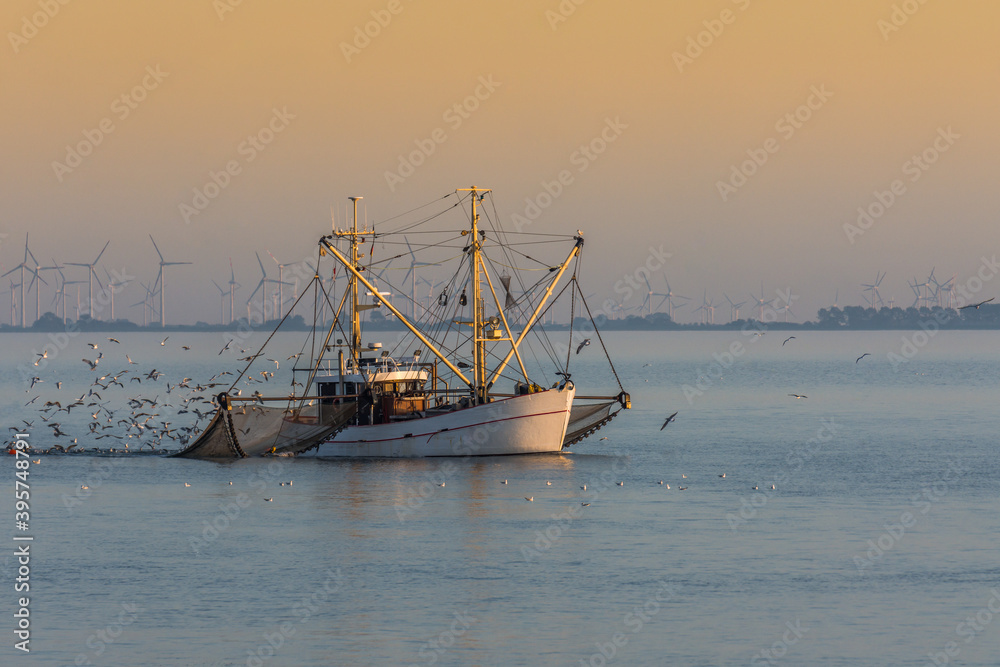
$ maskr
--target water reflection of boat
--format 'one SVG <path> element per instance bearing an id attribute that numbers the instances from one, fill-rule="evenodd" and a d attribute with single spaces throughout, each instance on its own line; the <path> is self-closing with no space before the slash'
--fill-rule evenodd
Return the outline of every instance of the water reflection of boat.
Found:
<path id="1" fill-rule="evenodd" d="M 314 304 L 331 308 L 335 316 L 320 345 L 313 345 L 308 365 L 297 365 L 295 373 L 305 375 L 300 396 L 272 397 L 279 407 L 265 407 L 266 400 L 219 395 L 220 410 L 206 432 L 180 455 L 208 458 L 204 452 L 250 455 L 265 453 L 326 457 L 401 457 L 499 455 L 557 452 L 589 436 L 630 404 L 624 388 L 615 396 L 580 397 L 570 372 L 570 343 L 561 350 L 545 334 L 541 318 L 560 296 L 570 300 L 570 314 L 589 312 L 578 284 L 579 259 L 584 245 L 583 236 L 521 235 L 503 231 L 484 206 L 490 191 L 474 188 L 453 192 L 454 202 L 440 213 L 390 232 L 359 227 L 355 197 L 353 225 L 320 238 L 320 255 L 332 257 L 348 280 L 337 308 L 316 271 Z M 377 342 L 363 344 L 362 315 L 377 308 L 387 310 L 407 330 L 389 350 Z M 425 306 L 416 296 L 417 267 L 449 267 L 451 277 L 443 286 L 426 281 L 438 295 Z M 519 246 L 568 242 L 572 245 L 560 264 L 546 264 L 524 253 Z M 469 212 L 462 229 L 432 230 L 428 223 L 455 208 Z M 388 278 L 392 260 L 408 256 L 412 263 L 399 286 Z M 404 245 L 407 251 L 376 262 L 372 256 L 377 240 L 383 245 Z M 549 371 L 528 371 L 529 361 L 537 364 L 540 352 L 549 356 Z M 531 286 L 524 282 L 518 259 L 541 277 Z M 405 282 L 409 281 L 409 303 L 398 309 L 389 296 L 405 294 Z M 421 238 L 422 262 L 406 236 Z M 494 390 L 500 380 L 511 382 L 509 394 Z M 568 274 L 570 278 L 554 298 L 555 289 Z M 549 378 L 540 385 L 535 378 L 545 375 Z"/>

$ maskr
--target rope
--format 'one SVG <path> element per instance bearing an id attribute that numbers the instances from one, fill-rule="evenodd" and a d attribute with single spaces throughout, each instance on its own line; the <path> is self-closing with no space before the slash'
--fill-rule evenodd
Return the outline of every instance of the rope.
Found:
<path id="1" fill-rule="evenodd" d="M 581 300 L 587 312 L 588 316 L 601 345 L 613 374 L 621 391 L 624 392 L 624 388 L 618 375 L 612 361 L 599 330 L 589 309 L 589 307 L 578 283 L 574 281 L 576 288 L 580 293 Z"/>

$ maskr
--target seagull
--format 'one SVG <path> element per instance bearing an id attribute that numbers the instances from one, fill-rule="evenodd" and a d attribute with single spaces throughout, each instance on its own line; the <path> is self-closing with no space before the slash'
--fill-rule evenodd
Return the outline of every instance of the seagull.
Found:
<path id="1" fill-rule="evenodd" d="M 162 340 L 160 344 L 161 346 L 165 346 L 166 341 L 168 340 L 169 336 L 167 336 Z"/>
<path id="2" fill-rule="evenodd" d="M 190 484 L 185 482 L 184 485 L 185 487 L 189 487 L 191 486 Z"/>
<path id="3" fill-rule="evenodd" d="M 675 420 L 675 418 L 678 413 L 679 412 L 674 412 L 674 413 L 667 417 L 662 426 L 661 427 L 660 431 L 661 431 L 670 423 Z"/>
<path id="4" fill-rule="evenodd" d="M 758 490 L 758 485 L 754 485 L 752 488 L 752 490 Z"/>
<path id="5" fill-rule="evenodd" d="M 269 497 L 271 498 L 265 498 L 263 499 L 267 502 L 271 502 L 273 501 L 273 497 Z"/>
<path id="6" fill-rule="evenodd" d="M 88 342 L 87 345 L 93 349 L 98 349 L 98 344 Z"/>
<path id="7" fill-rule="evenodd" d="M 88 360 L 84 358 L 85 359 L 82 359 L 83 362 L 89 365 L 91 370 L 95 370 L 98 364 L 98 360 L 92 361 Z"/>
<path id="8" fill-rule="evenodd" d="M 720 478 L 724 478 L 726 477 L 726 473 L 725 473 L 718 475 Z"/>
<path id="9" fill-rule="evenodd" d="M 113 337 L 108 337 L 107 340 L 114 343 L 120 344 L 120 341 L 117 339 Z"/>
<path id="10" fill-rule="evenodd" d="M 128 362 L 128 364 L 133 365 L 137 365 L 137 362 L 132 361 L 129 355 L 127 354 L 126 353 L 126 358 Z"/>
<path id="11" fill-rule="evenodd" d="M 533 496 L 531 497 L 525 497 L 525 500 L 531 502 L 533 501 Z"/>
<path id="12" fill-rule="evenodd" d="M 789 396 L 794 397 L 797 399 L 804 398 L 808 398 L 807 396 L 793 393 L 790 393 Z"/>
<path id="13" fill-rule="evenodd" d="M 970 308 L 974 308 L 978 310 L 980 306 L 981 306 L 994 300 L 995 297 L 991 297 L 991 298 L 981 302 L 960 307 L 959 310 Z"/>
<path id="14" fill-rule="evenodd" d="M 233 339 L 230 339 L 220 351 L 218 354 L 220 355 L 228 349 L 233 341 Z"/>
<path id="15" fill-rule="evenodd" d="M 82 485 L 81 488 L 83 490 L 88 490 L 89 488 L 90 487 L 86 485 Z"/>
<path id="16" fill-rule="evenodd" d="M 552 482 L 550 481 L 546 481 L 546 485 L 549 486 L 553 485 L 552 484 Z"/>
<path id="17" fill-rule="evenodd" d="M 231 481 L 229 481 L 229 485 L 231 485 L 234 483 Z"/>
<path id="18" fill-rule="evenodd" d="M 40 395 L 39 395 L 30 400 L 29 402 L 25 404 L 25 407 L 35 402 L 39 397 L 40 399 Z"/>
<path id="19" fill-rule="evenodd" d="M 857 358 L 856 361 L 856 365 L 862 359 L 867 356 L 870 356 L 870 353 L 864 353 L 864 354 Z"/>
<path id="20" fill-rule="evenodd" d="M 501 484 L 505 484 L 504 485 L 508 484 L 508 480 L 506 479 L 502 481 Z"/>
<path id="21" fill-rule="evenodd" d="M 31 462 L 34 464 L 39 464 L 41 463 L 41 459 L 37 459 L 39 460 L 32 460 Z"/>
<path id="22" fill-rule="evenodd" d="M 591 505 L 591 503 L 581 503 L 581 506 L 586 507 Z"/>
<path id="23" fill-rule="evenodd" d="M 585 484 L 579 488 L 581 488 L 583 490 L 587 490 L 587 485 Z"/>
<path id="24" fill-rule="evenodd" d="M 665 484 L 664 483 L 663 480 L 659 480 L 658 484 L 661 485 Z"/>
<path id="25" fill-rule="evenodd" d="M 576 354 L 579 354 L 585 346 L 589 346 L 591 344 L 591 340 L 588 338 L 582 341 L 578 346 L 576 350 Z"/>
<path id="26" fill-rule="evenodd" d="M 683 491 L 688 490 L 688 487 L 678 487 L 678 490 Z"/>
<path id="27" fill-rule="evenodd" d="M 772 489 L 770 490 L 775 490 L 775 488 L 776 488 L 774 484 L 772 484 L 770 488 Z"/>
<path id="28" fill-rule="evenodd" d="M 682 478 L 686 479 L 687 478 L 686 474 L 682 474 Z"/>
<path id="29" fill-rule="evenodd" d="M 445 482 L 443 482 L 437 485 L 440 487 L 444 487 L 445 486 Z"/>
<path id="30" fill-rule="evenodd" d="M 617 484 L 615 485 L 622 486 L 624 485 L 624 481 L 619 481 L 615 483 Z"/>
<path id="31" fill-rule="evenodd" d="M 182 345 L 181 348 L 187 351 L 191 349 L 190 346 L 184 345 Z"/>
<path id="32" fill-rule="evenodd" d="M 783 341 L 782 346 L 783 346 L 788 342 L 791 340 L 796 338 L 795 336 L 791 336 L 789 337 Z"/>
<path id="33" fill-rule="evenodd" d="M 666 484 L 665 487 L 667 490 L 671 490 L 669 489 L 671 488 L 669 484 Z"/>

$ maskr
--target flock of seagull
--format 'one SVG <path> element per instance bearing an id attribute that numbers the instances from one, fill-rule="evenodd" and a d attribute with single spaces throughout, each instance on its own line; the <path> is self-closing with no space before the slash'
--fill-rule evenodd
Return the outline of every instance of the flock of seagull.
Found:
<path id="1" fill-rule="evenodd" d="M 23 426 L 9 428 L 13 432 L 33 428 L 38 420 L 51 429 L 52 439 L 66 438 L 69 444 L 55 444 L 41 451 L 48 453 L 110 452 L 115 453 L 137 453 L 148 447 L 150 452 L 156 452 L 165 441 L 173 441 L 184 447 L 199 432 L 203 420 L 211 418 L 215 411 L 210 389 L 231 384 L 222 379 L 233 374 L 229 371 L 218 372 L 203 383 L 186 376 L 172 383 L 156 366 L 147 368 L 132 359 L 131 353 L 113 349 L 123 344 L 117 337 L 107 337 L 104 343 L 87 342 L 84 348 L 97 353 L 97 357 L 85 358 L 81 360 L 94 375 L 86 391 L 75 398 L 35 395 L 23 407 L 36 406 L 39 415 L 34 419 L 21 419 Z M 30 378 L 28 394 L 50 380 L 56 391 L 61 391 L 64 383 L 42 373 Z M 247 385 L 269 382 L 275 372 L 264 370 L 255 375 L 248 375 L 242 382 Z M 126 359 L 125 369 L 100 373 L 119 352 Z M 98 441 L 111 438 L 115 445 L 107 449 L 94 446 L 84 451 L 80 439 Z M 152 398 L 139 392 L 114 401 L 111 393 L 125 391 L 128 386 L 130 393 L 138 389 L 154 388 Z M 33 362 L 37 367 L 43 359 L 50 359 L 50 352 L 45 348 Z M 84 412 L 90 415 L 84 427 L 78 415 Z M 169 335 L 159 342 L 160 347 L 168 347 Z M 191 345 L 179 345 L 182 351 L 191 351 Z M 234 340 L 230 340 L 219 354 L 230 348 Z M 249 361 L 257 358 L 252 355 L 238 360 Z M 233 394 L 240 395 L 243 389 L 236 389 Z M 277 371 L 280 362 L 272 360 Z M 239 349 L 241 355 L 249 350 Z"/>

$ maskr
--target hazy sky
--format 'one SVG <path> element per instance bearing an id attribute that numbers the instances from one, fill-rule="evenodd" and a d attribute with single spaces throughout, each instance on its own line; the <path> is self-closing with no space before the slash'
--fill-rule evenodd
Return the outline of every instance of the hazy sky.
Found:
<path id="1" fill-rule="evenodd" d="M 810 319 L 840 291 L 840 305 L 861 303 L 861 284 L 886 271 L 881 295 L 907 306 L 913 299 L 906 281 L 929 273 L 966 280 L 995 252 L 996 185 L 1000 177 L 999 4 L 993 1 L 723 0 L 613 3 L 606 0 L 489 3 L 407 0 L 351 2 L 236 0 L 108 1 L 6 0 L 0 7 L 5 43 L 0 49 L 2 160 L 0 164 L 0 267 L 5 271 L 21 262 L 25 231 L 40 262 L 88 262 L 112 238 L 102 263 L 153 281 L 156 257 L 147 235 L 153 233 L 167 259 L 195 262 L 168 273 L 168 322 L 218 321 L 219 298 L 209 279 L 228 281 L 228 256 L 234 260 L 243 302 L 259 277 L 254 250 L 289 261 L 309 255 L 348 195 L 364 195 L 369 220 L 378 221 L 470 184 L 493 188 L 498 209 L 508 222 L 565 169 L 572 181 L 534 223 L 531 230 L 569 234 L 581 227 L 588 238 L 588 291 L 615 297 L 615 284 L 647 261 L 652 246 L 673 254 L 652 285 L 661 292 L 664 272 L 678 294 L 746 299 L 748 292 L 790 287 L 797 296 L 793 319 Z M 229 162 L 236 173 L 196 216 L 183 211 Z M 435 150 L 405 179 L 388 178 L 403 157 L 431 141 Z M 848 234 L 862 207 L 880 211 L 876 190 L 890 206 L 867 228 Z M 139 288 L 133 285 L 117 304 L 139 301 Z M 589 159 L 579 148 L 592 144 L 604 152 Z M 695 319 L 689 308 L 676 312 L 681 321 Z M 82 142 L 86 157 L 66 156 Z M 728 320 L 728 308 L 716 310 L 716 321 Z M 933 164 L 910 162 L 925 152 Z M 262 132 L 267 145 L 246 141 Z M 53 293 L 43 286 L 43 310 Z M 987 283 L 984 299 L 1000 290 Z M 0 297 L 5 322 L 8 297 Z"/>

